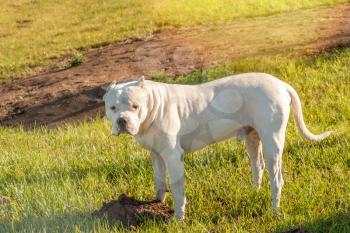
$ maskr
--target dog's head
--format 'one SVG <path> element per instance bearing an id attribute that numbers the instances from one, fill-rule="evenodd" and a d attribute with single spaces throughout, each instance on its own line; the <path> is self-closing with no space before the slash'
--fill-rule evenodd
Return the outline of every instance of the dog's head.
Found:
<path id="1" fill-rule="evenodd" d="M 140 126 L 145 119 L 147 115 L 147 96 L 144 90 L 144 77 L 141 77 L 138 81 L 134 81 L 123 83 L 117 84 L 116 82 L 112 82 L 106 89 L 106 93 L 103 97 L 105 104 L 105 109 L 107 118 L 112 122 L 112 134 L 117 135 L 123 133 L 127 133 L 132 135 L 136 135 L 139 131 Z"/>

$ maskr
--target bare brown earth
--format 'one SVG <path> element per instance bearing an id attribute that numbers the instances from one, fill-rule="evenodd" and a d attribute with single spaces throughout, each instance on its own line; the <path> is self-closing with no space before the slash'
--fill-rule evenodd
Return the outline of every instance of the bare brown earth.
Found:
<path id="1" fill-rule="evenodd" d="M 98 210 L 93 213 L 93 216 L 100 218 L 106 218 L 110 224 L 115 224 L 120 223 L 124 226 L 136 226 L 140 224 L 143 220 L 151 218 L 156 219 L 156 218 L 163 221 L 167 221 L 173 212 L 169 207 L 162 203 L 154 201 L 141 201 L 134 198 L 126 196 L 125 194 L 121 194 L 117 200 L 113 200 L 107 203 L 103 203 L 103 206 Z"/>
<path id="2" fill-rule="evenodd" d="M 151 37 L 140 40 L 135 40 L 90 50 L 86 52 L 88 58 L 81 65 L 60 70 L 53 70 L 0 85 L 0 124 L 11 126 L 22 124 L 27 128 L 44 125 L 50 127 L 54 127 L 63 123 L 87 119 L 94 117 L 103 111 L 102 97 L 103 93 L 100 87 L 114 80 L 134 79 L 141 75 L 149 75 L 159 72 L 174 76 L 187 73 L 199 68 L 204 68 L 226 62 L 248 57 L 257 57 L 281 54 L 293 56 L 312 55 L 329 48 L 340 46 L 348 46 L 350 42 L 350 3 L 331 7 L 297 11 L 270 16 L 243 19 L 221 24 L 209 25 L 177 30 L 170 30 L 157 33 Z"/>

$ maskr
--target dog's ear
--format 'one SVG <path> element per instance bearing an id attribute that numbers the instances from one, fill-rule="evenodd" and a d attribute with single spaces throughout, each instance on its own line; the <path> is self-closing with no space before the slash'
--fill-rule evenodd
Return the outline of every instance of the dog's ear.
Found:
<path id="1" fill-rule="evenodd" d="M 139 82 L 139 86 L 142 88 L 144 88 L 145 81 L 145 77 L 143 76 L 141 76 L 138 81 Z"/>
<path id="2" fill-rule="evenodd" d="M 117 81 L 114 81 L 108 85 L 105 85 L 100 88 L 102 89 L 107 92 L 108 92 L 109 89 L 113 86 L 117 84 Z"/>
<path id="3" fill-rule="evenodd" d="M 102 88 L 101 89 L 105 91 L 106 93 L 109 87 L 109 85 L 104 85 L 100 87 Z"/>
<path id="4" fill-rule="evenodd" d="M 107 93 L 111 88 L 117 84 L 116 80 L 115 82 L 114 80 L 111 84 L 107 85 L 105 85 L 101 86 L 101 87 L 100 91 L 101 89 L 103 93 L 99 92 L 103 99 L 104 101 L 105 99 L 105 97 Z"/>

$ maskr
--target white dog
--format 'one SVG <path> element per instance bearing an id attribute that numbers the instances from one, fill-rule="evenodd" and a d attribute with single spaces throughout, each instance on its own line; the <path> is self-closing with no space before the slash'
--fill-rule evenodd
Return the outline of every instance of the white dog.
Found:
<path id="1" fill-rule="evenodd" d="M 282 155 L 285 139 L 285 135 L 290 109 L 292 103 L 295 121 L 301 134 L 306 138 L 312 141 L 319 141 L 329 136 L 331 132 L 326 132 L 320 135 L 315 135 L 308 131 L 304 123 L 300 99 L 294 89 L 289 85 L 268 74 L 258 73 L 247 73 L 223 78 L 203 84 L 195 85 L 179 85 L 154 82 L 142 78 L 138 81 L 134 81 L 118 84 L 114 82 L 109 86 L 103 98 L 105 102 L 106 114 L 113 125 L 112 134 L 127 133 L 133 135 L 138 142 L 151 153 L 157 200 L 164 202 L 166 189 L 166 170 L 168 170 L 175 207 L 175 215 L 179 220 L 184 218 L 186 200 L 184 190 L 184 153 L 197 150 L 209 144 L 233 137 L 245 138 L 248 152 L 251 162 L 254 186 L 259 189 L 266 161 L 270 179 L 270 185 L 272 197 L 272 206 L 277 209 L 280 204 L 281 189 L 283 185 L 282 170 Z"/>

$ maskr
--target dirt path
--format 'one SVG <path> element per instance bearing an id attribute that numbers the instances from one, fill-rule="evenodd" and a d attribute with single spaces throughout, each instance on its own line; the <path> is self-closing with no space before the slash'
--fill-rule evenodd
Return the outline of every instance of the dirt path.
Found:
<path id="1" fill-rule="evenodd" d="M 21 123 L 26 127 L 45 125 L 49 127 L 54 127 L 65 122 L 76 121 L 93 117 L 103 110 L 101 98 L 103 92 L 100 87 L 114 80 L 132 79 L 142 75 L 147 75 L 157 72 L 163 72 L 169 75 L 183 74 L 197 69 L 215 65 L 227 61 L 248 57 L 253 57 L 280 54 L 305 55 L 317 53 L 326 48 L 337 46 L 348 46 L 350 42 L 350 4 L 342 4 L 335 7 L 296 11 L 272 16 L 238 20 L 228 23 L 188 29 L 164 31 L 144 40 L 133 41 L 128 43 L 116 44 L 88 51 L 86 61 L 79 66 L 63 70 L 44 73 L 14 81 L 0 86 L 0 123 L 4 125 L 13 126 Z"/>

